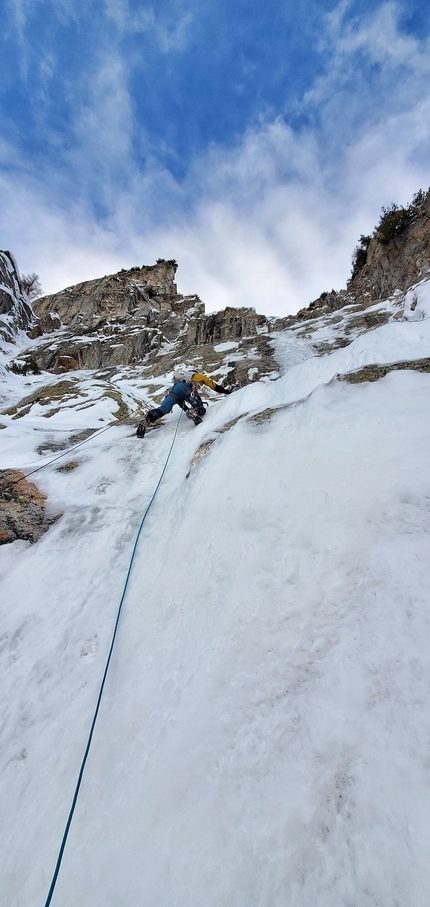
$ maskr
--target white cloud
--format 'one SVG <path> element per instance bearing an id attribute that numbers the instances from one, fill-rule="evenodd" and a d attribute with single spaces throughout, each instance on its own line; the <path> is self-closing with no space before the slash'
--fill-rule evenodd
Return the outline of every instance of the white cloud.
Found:
<path id="1" fill-rule="evenodd" d="M 345 20 L 350 3 L 341 2 L 327 18 L 327 29 L 320 41 L 320 50 L 328 60 L 326 72 L 318 78 L 305 96 L 304 103 L 311 111 L 322 110 L 329 129 L 337 133 L 336 118 L 340 131 L 345 130 L 345 124 L 358 116 L 369 121 L 378 113 L 382 103 L 386 112 L 408 108 L 428 93 L 430 66 L 430 41 L 417 39 L 400 31 L 398 24 L 399 8 L 391 2 L 381 4 L 371 15 L 360 19 Z M 345 105 L 346 94 L 349 101 Z"/>
<path id="2" fill-rule="evenodd" d="M 116 25 L 121 33 L 130 32 L 144 32 L 155 25 L 155 15 L 153 7 L 146 6 L 135 12 L 130 9 L 129 0 L 104 0 L 104 6 L 108 18 L 115 22 Z"/>
<path id="3" fill-rule="evenodd" d="M 22 28 L 25 23 L 26 18 L 25 11 L 27 4 L 24 0 L 9 0 L 9 4 L 8 4 L 12 11 L 13 18 L 17 28 Z"/>
<path id="4" fill-rule="evenodd" d="M 306 139 L 295 136 L 283 125 L 277 123 L 277 153 L 268 154 L 264 129 L 248 138 L 234 163 L 221 161 L 217 175 L 213 155 L 210 198 L 202 200 L 196 213 L 182 229 L 166 231 L 165 236 L 181 265 L 179 275 L 187 292 L 197 288 L 211 309 L 226 305 L 254 305 L 261 311 L 277 314 L 295 311 L 325 290 L 344 287 L 349 276 L 352 251 L 361 233 L 371 232 L 378 218 L 381 206 L 392 201 L 407 203 L 417 189 L 429 185 L 428 156 L 418 154 L 421 144 L 428 150 L 430 102 L 426 99 L 414 111 L 393 117 L 364 134 L 358 142 L 350 147 L 335 168 L 322 163 L 317 148 L 312 149 Z M 290 165 L 301 157 L 306 166 L 297 168 L 286 181 L 279 179 L 274 161 L 282 154 L 282 144 Z M 252 175 L 249 156 L 259 158 L 258 187 L 248 185 Z M 267 169 L 264 175 L 262 163 L 267 155 Z M 213 184 L 219 176 L 218 191 Z M 233 178 L 229 167 L 235 170 Z"/>
<path id="5" fill-rule="evenodd" d="M 19 30 L 23 30 L 26 26 L 29 15 L 35 11 L 38 7 L 46 6 L 45 0 L 8 0 L 8 7 L 11 9 L 14 23 Z M 57 0 L 51 4 L 50 15 L 57 18 L 63 24 L 71 20 L 77 21 L 79 14 L 79 10 L 75 0 Z"/>
<path id="6" fill-rule="evenodd" d="M 112 204 L 115 192 L 123 188 L 125 180 L 129 180 L 132 157 L 130 152 L 134 129 L 130 95 L 127 86 L 127 72 L 123 61 L 118 55 L 111 52 L 101 55 L 98 70 L 79 84 L 70 87 L 70 101 L 73 110 L 71 128 L 73 139 L 73 146 L 67 153 L 65 158 L 70 169 L 75 174 L 80 191 L 87 189 L 88 194 L 99 194 L 107 204 Z"/>
<path id="7" fill-rule="evenodd" d="M 330 39 L 336 47 L 336 55 L 350 55 L 360 51 L 364 52 L 372 62 L 392 66 L 405 66 L 414 70 L 424 69 L 428 71 L 429 63 L 426 53 L 426 43 L 421 42 L 412 36 L 400 33 L 398 27 L 398 7 L 393 3 L 389 2 L 383 4 L 361 23 L 356 20 L 346 23 L 344 17 L 345 10 L 340 9 L 341 17 L 328 17 L 331 27 L 329 31 Z"/>
<path id="8" fill-rule="evenodd" d="M 116 237 L 98 228 L 94 221 L 81 206 L 62 208 L 57 204 L 47 203 L 44 185 L 39 185 L 34 177 L 29 178 L 22 172 L 10 172 L 0 178 L 0 194 L 8 217 L 2 217 L 1 231 L 3 247 L 15 252 L 21 273 L 36 271 L 40 274 L 43 290 L 47 292 L 59 289 L 77 282 L 117 270 L 122 266 L 122 256 L 115 251 Z"/>
<path id="9" fill-rule="evenodd" d="M 104 5 L 108 18 L 114 21 L 121 35 L 151 32 L 160 50 L 164 53 L 175 51 L 183 52 L 188 46 L 190 35 L 189 30 L 194 17 L 190 11 L 184 13 L 176 12 L 172 7 L 167 14 L 162 15 L 152 6 L 143 6 L 137 10 L 131 10 L 129 0 L 104 0 Z"/>

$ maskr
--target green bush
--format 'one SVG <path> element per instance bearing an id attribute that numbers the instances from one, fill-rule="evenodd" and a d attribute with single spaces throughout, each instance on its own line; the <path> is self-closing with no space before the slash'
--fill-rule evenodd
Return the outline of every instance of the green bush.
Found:
<path id="1" fill-rule="evenodd" d="M 399 207 L 394 203 L 387 208 L 383 207 L 379 223 L 376 229 L 376 238 L 382 244 L 388 244 L 393 238 L 401 233 L 412 220 L 412 214 L 409 208 Z"/>
<path id="2" fill-rule="evenodd" d="M 13 361 L 6 366 L 7 370 L 17 375 L 21 375 L 25 376 L 28 374 L 40 375 L 41 373 L 40 369 L 36 361 L 33 356 L 31 356 L 24 361 L 18 362 Z"/>
<path id="3" fill-rule="evenodd" d="M 419 212 L 419 210 L 429 194 L 420 189 L 413 197 L 411 204 L 406 207 L 398 206 L 394 203 L 387 208 L 383 207 L 381 213 L 380 220 L 375 230 L 375 235 L 378 241 L 382 244 L 387 244 L 396 236 L 402 233 L 406 228 L 415 218 Z"/>
<path id="4" fill-rule="evenodd" d="M 352 270 L 351 279 L 353 279 L 365 265 L 367 261 L 368 248 L 371 240 L 371 235 L 361 235 L 359 242 L 354 251 L 352 261 Z"/>

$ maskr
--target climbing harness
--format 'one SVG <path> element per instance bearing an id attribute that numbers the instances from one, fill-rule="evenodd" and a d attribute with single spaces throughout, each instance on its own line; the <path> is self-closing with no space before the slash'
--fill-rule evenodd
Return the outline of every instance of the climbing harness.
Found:
<path id="1" fill-rule="evenodd" d="M 49 907 L 54 892 L 70 828 L 77 801 L 85 767 L 89 753 L 103 693 L 106 679 L 117 634 L 121 612 L 127 589 L 134 559 L 140 535 L 148 513 L 156 496 L 165 473 L 176 439 L 182 414 L 181 409 L 173 439 L 157 484 L 144 513 L 136 536 L 118 609 L 111 642 L 94 712 L 83 758 L 81 764 L 76 785 L 59 852 L 54 872 L 45 905 L 45 907 Z"/>

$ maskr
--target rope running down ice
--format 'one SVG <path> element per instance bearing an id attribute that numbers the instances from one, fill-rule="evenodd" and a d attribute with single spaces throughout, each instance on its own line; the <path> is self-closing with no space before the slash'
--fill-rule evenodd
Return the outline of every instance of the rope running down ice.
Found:
<path id="1" fill-rule="evenodd" d="M 67 455 L 89 441 L 100 435 L 115 425 L 121 424 L 122 419 L 115 419 L 107 425 L 96 431 L 83 440 L 65 450 L 61 453 L 27 473 L 20 478 L 13 481 L 10 486 L 17 484 L 35 473 L 57 461 L 59 459 Z"/>
<path id="2" fill-rule="evenodd" d="M 145 520 L 155 498 L 165 473 L 176 439 L 182 414 L 181 409 L 172 442 L 162 471 L 155 489 L 143 515 L 135 540 L 120 602 L 118 609 L 109 651 L 91 725 L 83 758 L 81 764 L 72 802 L 68 816 L 56 864 L 46 902 L 44 907 L 49 907 L 54 892 L 70 828 L 77 801 L 85 767 L 89 753 L 109 667 L 117 633 L 121 612 L 127 589 L 134 559 L 139 539 Z"/>

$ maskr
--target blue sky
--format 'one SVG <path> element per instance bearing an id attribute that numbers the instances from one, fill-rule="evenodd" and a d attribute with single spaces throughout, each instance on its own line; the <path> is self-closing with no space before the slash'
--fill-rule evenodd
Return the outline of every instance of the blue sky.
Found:
<path id="1" fill-rule="evenodd" d="M 0 41 L 0 199 L 0 246 L 13 251 L 22 270 L 39 272 L 45 292 L 162 256 L 177 258 L 179 290 L 200 293 L 209 310 L 231 305 L 252 305 L 264 312 L 285 313 L 296 310 L 327 288 L 344 286 L 350 270 L 351 253 L 359 235 L 372 229 L 384 204 L 409 201 L 415 191 L 430 186 L 430 10 L 421 2 L 341 2 L 228 0 L 173 0 L 153 5 L 135 0 L 5 0 Z"/>

